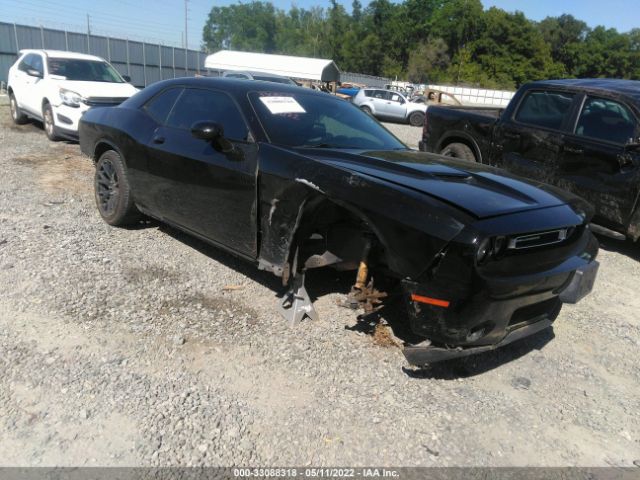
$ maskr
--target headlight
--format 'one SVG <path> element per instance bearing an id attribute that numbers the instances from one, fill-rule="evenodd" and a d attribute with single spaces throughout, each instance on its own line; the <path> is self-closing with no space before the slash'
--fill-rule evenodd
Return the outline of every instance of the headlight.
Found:
<path id="1" fill-rule="evenodd" d="M 498 258 L 502 254 L 506 247 L 506 237 L 501 236 L 490 238 L 486 238 L 482 241 L 480 243 L 476 251 L 476 260 L 478 264 L 481 264 L 490 258 Z"/>
<path id="2" fill-rule="evenodd" d="M 487 238 L 482 241 L 478 247 L 476 254 L 476 260 L 478 264 L 483 263 L 488 257 L 490 253 L 491 249 L 491 241 Z"/>
<path id="3" fill-rule="evenodd" d="M 61 101 L 66 105 L 73 107 L 79 107 L 81 102 L 83 101 L 83 97 L 77 93 L 73 91 L 64 89 L 60 89 L 59 93 Z"/>

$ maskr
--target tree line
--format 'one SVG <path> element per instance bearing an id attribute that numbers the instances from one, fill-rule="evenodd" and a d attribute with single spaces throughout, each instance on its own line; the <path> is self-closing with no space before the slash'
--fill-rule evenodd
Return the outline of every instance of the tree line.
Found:
<path id="1" fill-rule="evenodd" d="M 548 17 L 539 22 L 531 21 L 521 12 L 510 12 L 494 7 L 484 10 L 480 0 L 405 0 L 399 4 L 386 0 L 374 0 L 364 8 L 359 0 L 353 0 L 350 13 L 335 0 L 330 0 L 328 7 L 299 8 L 294 5 L 287 11 L 276 8 L 269 1 L 254 1 L 212 8 L 203 31 L 203 47 L 209 51 L 225 49 L 327 58 L 333 59 L 342 70 L 408 80 L 417 83 L 453 83 L 495 88 L 513 89 L 525 82 L 543 78 L 602 77 L 640 79 L 640 27 L 623 33 L 600 26 L 593 28 L 571 15 Z"/>

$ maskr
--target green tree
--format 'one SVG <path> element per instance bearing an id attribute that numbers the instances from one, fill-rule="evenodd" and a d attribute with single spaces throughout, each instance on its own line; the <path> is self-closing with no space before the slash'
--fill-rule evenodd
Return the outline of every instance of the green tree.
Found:
<path id="1" fill-rule="evenodd" d="M 416 83 L 436 83 L 448 79 L 447 71 L 451 63 L 446 42 L 440 38 L 429 39 L 425 42 L 418 45 L 415 49 L 410 52 L 407 70 L 407 77 L 409 81 Z"/>

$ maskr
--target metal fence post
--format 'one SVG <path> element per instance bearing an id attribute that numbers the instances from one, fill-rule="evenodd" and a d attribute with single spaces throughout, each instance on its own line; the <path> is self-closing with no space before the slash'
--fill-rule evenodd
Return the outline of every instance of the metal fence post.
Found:
<path id="1" fill-rule="evenodd" d="M 67 30 L 65 28 L 64 32 L 65 36 L 65 50 L 68 51 L 69 51 L 68 34 Z"/>
<path id="2" fill-rule="evenodd" d="M 160 80 L 163 80 L 162 63 L 162 44 L 158 44 L 159 62 L 159 74 Z"/>
<path id="3" fill-rule="evenodd" d="M 111 58 L 110 43 L 110 38 L 111 37 L 107 36 L 107 50 L 108 62 L 111 62 Z"/>
<path id="4" fill-rule="evenodd" d="M 130 67 L 130 60 L 129 45 L 129 41 L 127 37 L 126 42 L 126 53 L 127 71 L 127 75 L 130 76 L 131 76 Z"/>
<path id="5" fill-rule="evenodd" d="M 143 77 L 144 85 L 146 88 L 147 84 L 146 65 L 146 52 L 145 43 L 143 40 L 142 45 L 142 54 L 143 60 L 142 58 L 143 64 Z"/>
<path id="6" fill-rule="evenodd" d="M 17 31 L 17 27 L 15 23 L 13 24 L 14 28 L 14 34 L 16 45 L 16 53 L 18 53 L 20 51 L 18 37 Z"/>
<path id="7" fill-rule="evenodd" d="M 41 25 L 40 24 L 40 29 L 41 43 L 42 49 L 45 49 L 44 34 L 43 26 Z"/>
<path id="8" fill-rule="evenodd" d="M 172 62 L 173 78 L 176 78 L 175 63 L 175 47 L 172 47 Z"/>

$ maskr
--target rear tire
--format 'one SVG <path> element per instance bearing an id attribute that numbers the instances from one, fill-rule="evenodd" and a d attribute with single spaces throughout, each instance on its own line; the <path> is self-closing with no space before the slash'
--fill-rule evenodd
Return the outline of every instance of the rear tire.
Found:
<path id="1" fill-rule="evenodd" d="M 441 150 L 440 154 L 447 156 L 453 157 L 474 162 L 477 162 L 475 155 L 471 149 L 467 145 L 460 143 L 451 143 Z"/>
<path id="2" fill-rule="evenodd" d="M 57 141 L 61 139 L 57 132 L 57 128 L 55 125 L 54 117 L 51 105 L 49 103 L 45 103 L 43 107 L 43 123 L 46 135 L 52 141 Z"/>
<path id="3" fill-rule="evenodd" d="M 368 114 L 368 115 L 372 115 L 372 111 L 370 107 L 366 106 L 361 106 L 363 107 L 360 107 L 362 111 Z"/>
<path id="4" fill-rule="evenodd" d="M 141 216 L 134 203 L 126 167 L 120 155 L 115 150 L 108 150 L 102 154 L 96 164 L 94 183 L 95 198 L 99 213 L 106 223 L 115 226 L 123 226 L 130 225 L 139 220 Z"/>
<path id="5" fill-rule="evenodd" d="M 424 125 L 425 115 L 421 112 L 413 112 L 409 117 L 409 121 L 410 125 L 417 127 L 421 127 Z"/>
<path id="6" fill-rule="evenodd" d="M 12 91 L 9 95 L 10 99 L 10 107 L 11 115 L 13 122 L 17 125 L 21 125 L 27 123 L 28 119 L 27 115 L 24 114 L 18 106 L 17 102 L 14 95 Z"/>

